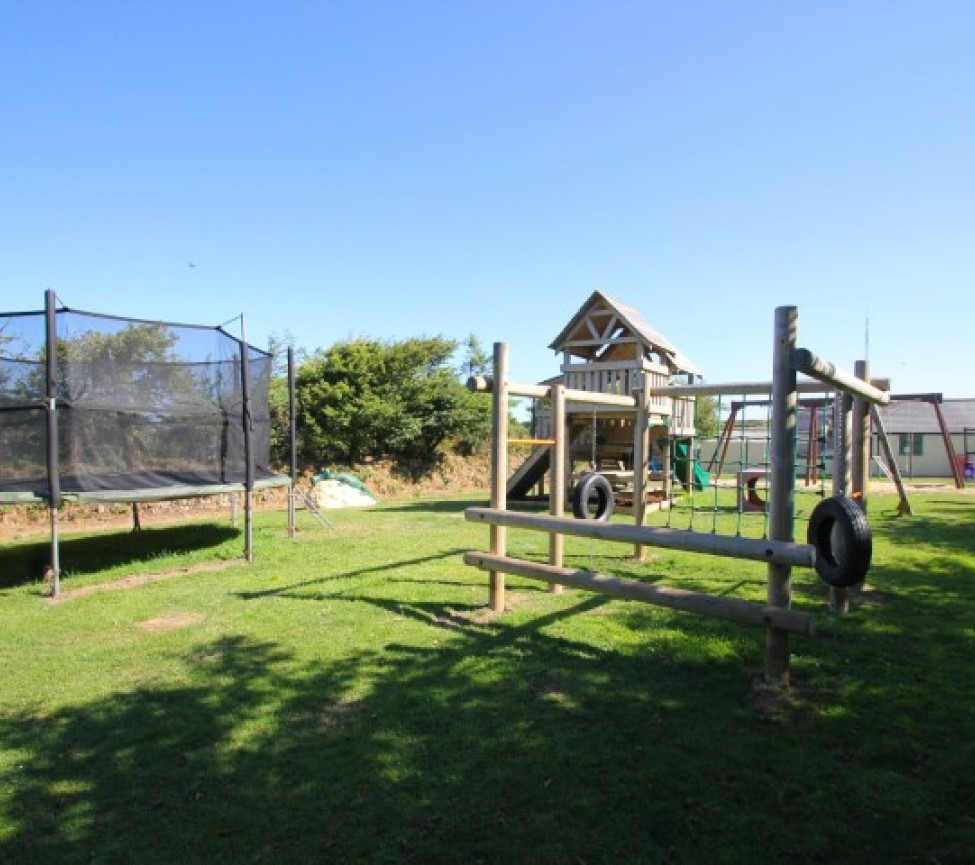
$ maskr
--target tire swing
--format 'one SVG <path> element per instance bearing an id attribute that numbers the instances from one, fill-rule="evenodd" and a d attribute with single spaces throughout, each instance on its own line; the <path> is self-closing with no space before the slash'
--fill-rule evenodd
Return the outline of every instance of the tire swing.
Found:
<path id="1" fill-rule="evenodd" d="M 572 491 L 571 496 L 571 503 L 574 516 L 579 519 L 590 519 L 600 521 L 607 521 L 612 514 L 614 502 L 614 495 L 610 482 L 602 475 L 596 472 L 590 472 L 582 475 Z M 595 501 L 595 512 L 591 511 L 590 506 Z"/>
<path id="2" fill-rule="evenodd" d="M 872 554 L 872 535 L 866 516 L 857 502 L 850 498 L 842 496 L 831 496 L 820 501 L 811 514 L 807 530 L 807 542 L 816 549 L 815 568 L 821 579 L 832 587 L 843 588 L 855 585 L 863 581 L 869 568 Z"/>

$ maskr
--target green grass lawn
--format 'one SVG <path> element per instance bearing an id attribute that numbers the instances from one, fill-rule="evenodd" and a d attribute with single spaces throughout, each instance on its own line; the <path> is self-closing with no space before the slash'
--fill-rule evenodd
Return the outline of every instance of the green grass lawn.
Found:
<path id="1" fill-rule="evenodd" d="M 975 498 L 941 493 L 914 497 L 915 518 L 895 518 L 893 496 L 870 500 L 876 548 L 868 586 L 844 619 L 828 615 L 826 589 L 811 572 L 795 570 L 795 606 L 816 614 L 817 636 L 793 639 L 793 692 L 779 702 L 762 699 L 763 631 L 574 591 L 555 596 L 533 581 L 508 577 L 510 610 L 501 617 L 486 615 L 486 575 L 461 563 L 463 551 L 487 547 L 487 530 L 462 520 L 467 500 L 389 502 L 368 511 L 332 512 L 333 531 L 300 516 L 298 538 L 288 539 L 284 513 L 259 513 L 255 529 L 256 561 L 242 564 L 240 534 L 217 522 L 67 538 L 62 547 L 64 601 L 51 604 L 36 577 L 45 553 L 41 540 L 0 546 L 0 863 L 520 863 L 969 863 L 975 849 Z M 663 551 L 636 565 L 625 547 L 569 538 L 566 564 L 748 599 L 764 599 L 764 565 Z M 543 560 L 545 536 L 510 530 L 512 553 Z M 80 587 L 125 581 L 136 585 L 70 597 Z M 224 569 L 192 569 L 223 561 Z"/>

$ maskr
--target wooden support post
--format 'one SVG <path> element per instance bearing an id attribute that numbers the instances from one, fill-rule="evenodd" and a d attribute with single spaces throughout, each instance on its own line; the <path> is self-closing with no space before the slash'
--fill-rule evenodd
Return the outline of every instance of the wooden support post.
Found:
<path id="1" fill-rule="evenodd" d="M 839 496 L 850 496 L 852 489 L 852 436 L 853 428 L 852 417 L 853 397 L 846 393 L 838 392 L 834 402 L 834 451 L 833 494 Z M 829 587 L 829 605 L 832 612 L 842 615 L 849 611 L 848 589 L 841 587 Z"/>
<path id="2" fill-rule="evenodd" d="M 646 373 L 642 371 L 640 385 L 637 396 L 637 409 L 634 421 L 633 434 L 633 496 L 634 522 L 636 526 L 643 526 L 646 518 L 646 490 L 650 449 L 648 399 L 647 392 L 648 378 Z M 644 546 L 637 543 L 634 547 L 634 557 L 636 561 L 644 561 L 646 557 Z"/>
<path id="3" fill-rule="evenodd" d="M 671 459 L 672 443 L 669 425 L 666 429 L 662 447 L 662 496 L 664 501 L 670 502 L 672 494 L 672 482 Z"/>
<path id="4" fill-rule="evenodd" d="M 874 426 L 877 431 L 879 444 L 884 453 L 890 473 L 900 498 L 898 509 L 898 515 L 914 515 L 899 468 L 888 438 L 886 430 L 881 414 L 876 406 L 870 405 Z"/>
<path id="5" fill-rule="evenodd" d="M 507 481 L 508 393 L 508 345 L 500 342 L 494 344 L 492 401 L 493 405 L 492 429 L 491 488 L 491 507 L 503 510 L 507 507 L 506 485 Z M 493 611 L 503 612 L 505 604 L 505 577 L 501 571 L 489 571 L 489 606 Z M 493 555 L 506 556 L 506 527 L 492 525 L 490 533 L 490 550 Z"/>
<path id="6" fill-rule="evenodd" d="M 859 500 L 862 509 L 866 512 L 869 487 L 870 443 L 870 420 L 869 403 L 862 398 L 858 397 L 853 400 L 852 416 L 851 469 L 851 496 Z M 869 366 L 866 360 L 855 361 L 854 374 L 859 378 L 869 383 Z"/>
<path id="7" fill-rule="evenodd" d="M 819 408 L 813 405 L 809 410 L 808 423 L 805 483 L 807 487 L 819 480 L 819 473 L 818 466 L 819 458 L 818 435 L 816 434 Z"/>
<path id="8" fill-rule="evenodd" d="M 797 415 L 796 371 L 792 363 L 792 355 L 797 343 L 797 309 L 786 305 L 775 310 L 773 360 L 773 379 L 771 417 L 771 471 L 769 497 L 769 538 L 773 541 L 790 543 L 794 541 L 795 480 L 795 454 Z M 789 632 L 770 624 L 766 633 L 765 682 L 788 687 L 790 674 Z M 768 607 L 790 610 L 792 601 L 791 564 L 769 563 L 768 568 L 767 599 Z"/>
<path id="9" fill-rule="evenodd" d="M 956 488 L 961 489 L 965 487 L 964 473 L 958 462 L 948 427 L 941 408 L 940 398 L 932 401 L 943 440 L 950 467 Z"/>
<path id="10" fill-rule="evenodd" d="M 851 424 L 849 416 L 852 402 L 852 398 L 842 392 L 838 392 L 834 401 L 833 436 L 833 456 L 832 489 L 833 495 L 846 496 L 850 494 L 850 460 L 851 448 L 850 444 Z"/>
<path id="11" fill-rule="evenodd" d="M 565 493 L 565 468 L 568 439 L 566 435 L 566 419 L 564 389 L 563 384 L 554 384 L 551 389 L 552 430 L 555 441 L 551 447 L 550 468 L 551 474 L 549 512 L 553 517 L 562 517 L 564 513 Z M 564 535 L 554 531 L 549 537 L 549 564 L 555 567 L 562 567 L 564 558 Z M 562 584 L 552 582 L 549 588 L 554 593 L 560 593 L 564 590 Z"/>

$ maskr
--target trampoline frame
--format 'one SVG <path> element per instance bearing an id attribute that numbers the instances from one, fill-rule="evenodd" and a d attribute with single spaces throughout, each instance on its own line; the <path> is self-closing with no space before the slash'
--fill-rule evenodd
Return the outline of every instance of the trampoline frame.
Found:
<path id="1" fill-rule="evenodd" d="M 193 482 L 192 472 L 172 472 L 167 480 L 167 472 L 145 472 L 158 480 L 145 486 L 110 487 L 96 490 L 63 489 L 59 451 L 57 343 L 57 297 L 53 290 L 47 289 L 44 308 L 46 358 L 44 403 L 36 407 L 46 413 L 46 489 L 17 489 L 17 482 L 0 489 L 0 504 L 31 505 L 47 505 L 50 516 L 50 566 L 53 597 L 60 595 L 60 539 L 59 514 L 63 502 L 120 503 L 138 503 L 230 494 L 244 493 L 244 559 L 253 562 L 253 495 L 254 491 L 289 486 L 288 527 L 291 538 L 295 533 L 295 510 L 294 506 L 296 467 L 295 382 L 293 349 L 288 348 L 289 438 L 291 476 L 269 473 L 257 477 L 252 432 L 250 347 L 247 341 L 244 320 L 241 315 L 241 336 L 236 338 L 219 327 L 179 324 L 174 326 L 217 331 L 239 343 L 242 407 L 239 418 L 244 447 L 244 476 L 240 481 L 209 483 L 202 476 L 199 483 Z M 166 324 L 103 314 L 86 313 L 120 321 Z M 6 313 L 11 316 L 39 313 Z M 116 476 L 132 478 L 132 474 Z M 80 312 L 61 307 L 64 311 Z"/>

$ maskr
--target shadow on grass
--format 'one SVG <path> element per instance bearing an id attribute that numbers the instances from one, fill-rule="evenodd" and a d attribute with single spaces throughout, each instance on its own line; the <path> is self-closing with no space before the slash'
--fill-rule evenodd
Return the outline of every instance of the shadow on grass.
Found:
<path id="1" fill-rule="evenodd" d="M 470 499 L 449 500 L 437 499 L 412 499 L 407 502 L 401 501 L 391 504 L 384 503 L 373 512 L 380 514 L 391 512 L 425 512 L 439 514 L 463 513 L 466 508 L 484 503 L 483 498 L 472 498 Z"/>
<path id="2" fill-rule="evenodd" d="M 878 527 L 883 526 L 885 538 L 894 545 L 918 548 L 929 548 L 933 551 L 949 550 L 971 554 L 975 554 L 975 499 L 971 507 L 952 514 L 953 519 L 948 521 L 942 517 L 946 511 L 946 503 L 940 504 L 941 518 L 935 519 L 922 513 L 913 517 L 887 518 L 883 521 L 878 521 Z"/>
<path id="3" fill-rule="evenodd" d="M 418 499 L 390 504 L 384 504 L 375 510 L 376 513 L 399 512 L 418 512 L 462 514 L 469 507 L 490 507 L 489 497 L 484 495 L 458 499 L 432 499 L 428 500 Z M 543 502 L 523 501 L 508 502 L 508 510 L 522 511 L 537 513 L 547 513 L 547 503 Z"/>
<path id="4" fill-rule="evenodd" d="M 185 525 L 147 528 L 137 532 L 115 532 L 82 537 L 62 539 L 58 548 L 63 578 L 70 582 L 70 578 L 92 574 L 114 567 L 154 560 L 162 555 L 214 548 L 241 536 L 240 530 L 209 523 L 198 523 Z M 0 548 L 0 588 L 7 589 L 38 582 L 50 562 L 50 542 L 45 540 L 13 544 Z"/>
<path id="5" fill-rule="evenodd" d="M 596 597 L 525 623 L 468 628 L 429 648 L 395 643 L 328 662 L 303 662 L 274 644 L 239 635 L 201 644 L 185 653 L 186 676 L 177 683 L 141 688 L 44 714 L 0 713 L 0 741 L 17 758 L 0 794 L 0 858 L 4 863 L 171 862 L 614 862 L 659 863 L 708 861 L 793 863 L 883 861 L 960 861 L 972 834 L 961 818 L 973 792 L 970 749 L 891 751 L 890 725 L 902 736 L 916 722 L 913 702 L 869 688 L 851 692 L 840 714 L 812 714 L 800 729 L 758 717 L 744 705 L 739 658 L 707 649 L 720 626 L 687 618 L 687 636 L 677 634 L 650 654 L 566 638 L 558 633 L 562 622 L 606 603 Z M 967 707 L 959 705 L 927 716 L 943 732 L 964 732 Z M 954 834 L 930 835 L 934 817 Z M 420 605 L 413 613 L 432 623 L 436 612 Z"/>
<path id="6" fill-rule="evenodd" d="M 238 597 L 244 600 L 255 600 L 269 597 L 280 596 L 303 599 L 307 597 L 297 590 L 342 580 L 347 580 L 367 575 L 378 574 L 389 571 L 399 571 L 414 566 L 462 555 L 466 551 L 460 548 L 428 556 L 392 562 L 385 565 L 372 565 L 355 570 L 325 576 L 284 586 L 258 591 L 236 593 Z"/>
<path id="7" fill-rule="evenodd" d="M 0 861 L 6 863 L 172 862 L 499 863 L 762 863 L 967 862 L 975 845 L 975 736 L 971 574 L 963 567 L 877 572 L 878 582 L 892 583 L 887 602 L 838 620 L 824 616 L 819 636 L 794 642 L 797 696 L 771 711 L 757 711 L 741 672 L 761 669 L 762 631 L 595 596 L 544 598 L 541 587 L 524 610 L 495 619 L 475 616 L 475 606 L 398 598 L 385 572 L 458 554 L 453 552 L 341 574 L 377 575 L 323 600 L 287 587 L 283 600 L 358 603 L 438 629 L 427 645 L 406 645 L 406 636 L 351 648 L 343 657 L 313 658 L 240 633 L 180 649 L 180 676 L 49 711 L 0 709 L 3 777 L 0 786 Z"/>

